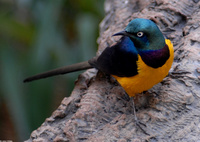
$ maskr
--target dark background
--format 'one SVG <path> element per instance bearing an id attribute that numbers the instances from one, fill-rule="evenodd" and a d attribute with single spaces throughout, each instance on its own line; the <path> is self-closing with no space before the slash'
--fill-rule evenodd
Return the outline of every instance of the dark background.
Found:
<path id="1" fill-rule="evenodd" d="M 57 108 L 64 97 L 69 95 L 73 88 L 74 82 L 80 73 L 73 73 L 66 75 L 54 77 L 25 84 L 22 83 L 23 79 L 31 75 L 59 67 L 90 59 L 90 58 L 94 56 L 97 49 L 96 41 L 98 36 L 98 26 L 104 15 L 103 8 L 104 0 L 19 0 L 0 0 L 0 140 L 5 140 L 22 141 L 28 139 L 31 132 L 39 127 L 45 119 L 50 116 L 53 110 Z"/>

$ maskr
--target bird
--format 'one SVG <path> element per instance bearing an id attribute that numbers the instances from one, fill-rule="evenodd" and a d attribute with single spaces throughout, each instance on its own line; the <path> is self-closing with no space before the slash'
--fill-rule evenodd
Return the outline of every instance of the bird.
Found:
<path id="1" fill-rule="evenodd" d="M 100 56 L 93 58 L 87 61 L 63 67 L 29 77 L 24 80 L 24 82 L 28 82 L 39 79 L 61 74 L 65 74 L 71 72 L 93 68 L 95 68 L 101 71 L 114 77 L 117 81 L 123 88 L 129 97 L 133 97 L 137 94 L 148 90 L 158 83 L 162 81 L 167 75 L 173 63 L 174 55 L 173 45 L 169 39 L 166 39 L 156 24 L 152 20 L 141 18 L 136 18 L 129 22 L 128 26 L 124 30 L 113 35 L 114 36 L 122 36 L 118 42 L 112 46 L 105 49 Z"/>
<path id="2" fill-rule="evenodd" d="M 71 72 L 93 68 L 95 68 L 104 73 L 110 75 L 115 78 L 125 91 L 128 96 L 129 96 L 132 103 L 135 121 L 137 125 L 145 134 L 149 135 L 139 124 L 143 124 L 138 121 L 137 117 L 133 98 L 138 94 L 148 90 L 158 83 L 162 81 L 167 75 L 172 65 L 174 57 L 174 52 L 173 45 L 169 39 L 166 39 L 156 24 L 152 20 L 141 18 L 136 18 L 129 22 L 129 23 L 124 30 L 113 35 L 114 36 L 122 36 L 117 43 L 110 47 L 105 48 L 100 56 L 96 56 L 89 60 L 71 65 L 59 68 L 32 76 L 25 79 L 24 82 L 31 82 L 31 81 L 56 75 L 69 73 Z"/>

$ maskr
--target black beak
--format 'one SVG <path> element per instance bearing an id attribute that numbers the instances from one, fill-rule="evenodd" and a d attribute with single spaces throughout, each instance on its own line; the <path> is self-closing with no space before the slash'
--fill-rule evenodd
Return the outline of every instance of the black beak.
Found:
<path id="1" fill-rule="evenodd" d="M 125 32 L 127 31 L 122 31 L 117 33 L 116 33 L 112 36 L 119 36 L 120 35 L 129 36 L 129 33 Z"/>

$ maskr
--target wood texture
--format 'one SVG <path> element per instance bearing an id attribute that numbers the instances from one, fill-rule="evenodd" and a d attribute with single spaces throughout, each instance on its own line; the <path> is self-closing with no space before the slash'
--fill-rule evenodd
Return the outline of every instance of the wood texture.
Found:
<path id="1" fill-rule="evenodd" d="M 70 97 L 64 98 L 58 109 L 53 112 L 52 116 L 46 119 L 44 123 L 37 130 L 33 131 L 28 141 L 54 141 L 58 142 L 63 141 L 118 141 L 122 142 L 129 141 L 137 142 L 144 141 L 150 141 L 154 142 L 159 141 L 196 141 L 200 140 L 200 17 L 200 4 L 199 0 L 180 0 L 182 1 L 173 0 L 105 0 L 105 7 L 106 15 L 100 26 L 100 36 L 98 40 L 99 46 L 98 55 L 106 47 L 112 45 L 117 39 L 117 37 L 112 37 L 113 34 L 124 29 L 130 20 L 137 17 L 151 19 L 155 21 L 165 35 L 173 41 L 175 52 L 175 60 L 168 76 L 160 83 L 155 86 L 144 94 L 140 94 L 135 98 L 135 102 L 137 109 L 137 118 L 148 126 L 143 128 L 151 135 L 146 135 L 139 129 L 135 125 L 134 119 L 130 103 L 125 97 L 123 89 L 116 83 L 114 79 L 97 72 L 95 69 L 91 69 L 80 75 L 73 91 Z"/>

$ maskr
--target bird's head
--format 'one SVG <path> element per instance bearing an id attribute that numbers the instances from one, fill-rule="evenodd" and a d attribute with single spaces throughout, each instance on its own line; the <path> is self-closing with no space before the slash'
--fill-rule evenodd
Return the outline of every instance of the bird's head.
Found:
<path id="1" fill-rule="evenodd" d="M 127 36 L 131 39 L 135 46 L 139 51 L 150 50 L 155 50 L 163 48 L 165 45 L 165 39 L 163 35 L 157 26 L 153 21 L 147 19 L 137 18 L 136 18 L 129 23 L 124 31 L 114 34 L 114 36 L 121 35 Z"/>

